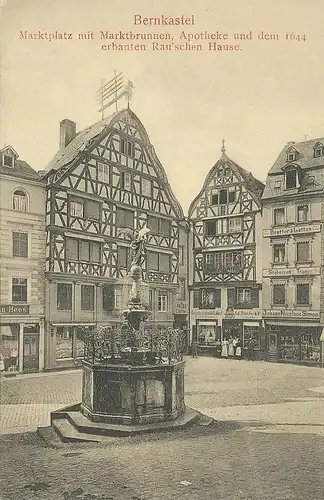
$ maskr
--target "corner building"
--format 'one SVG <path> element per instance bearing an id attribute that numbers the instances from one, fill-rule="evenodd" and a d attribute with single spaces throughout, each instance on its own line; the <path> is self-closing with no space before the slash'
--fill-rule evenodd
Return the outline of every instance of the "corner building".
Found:
<path id="1" fill-rule="evenodd" d="M 48 369 L 77 365 L 83 355 L 83 337 L 85 329 L 99 325 L 117 328 L 121 326 L 123 309 L 127 306 L 130 284 L 128 274 L 131 261 L 130 244 L 134 231 L 146 226 L 150 229 L 147 241 L 147 256 L 143 279 L 143 302 L 150 311 L 150 316 L 145 325 L 146 329 L 172 326 L 174 322 L 186 322 L 187 307 L 179 297 L 185 297 L 182 288 L 186 289 L 188 284 L 178 280 L 179 271 L 185 266 L 183 242 L 179 246 L 179 239 L 186 241 L 186 227 L 182 210 L 171 190 L 164 170 L 150 142 L 145 128 L 137 117 L 129 108 L 112 115 L 76 134 L 76 124 L 69 120 L 63 120 L 60 125 L 60 149 L 50 165 L 46 176 L 47 188 L 46 229 L 47 233 L 46 256 L 46 273 L 47 281 L 46 304 L 47 331 L 46 342 L 46 365 Z"/>
<path id="2" fill-rule="evenodd" d="M 197 341 L 199 354 L 220 355 L 221 341 L 239 337 L 244 353 L 252 337 L 254 339 L 257 358 L 263 358 L 265 349 L 262 322 L 261 299 L 261 256 L 258 251 L 261 243 L 261 197 L 264 185 L 227 156 L 223 147 L 221 157 L 208 174 L 202 189 L 189 208 L 190 229 L 189 246 L 190 263 L 189 268 L 190 290 L 190 317 L 191 339 Z"/>
<path id="3" fill-rule="evenodd" d="M 323 329 L 323 225 L 324 151 L 324 137 L 297 143 L 290 142 L 284 146 L 268 175 L 262 199 L 263 213 L 263 315 L 269 360 L 318 365 L 322 360 L 320 341 Z"/>
<path id="4" fill-rule="evenodd" d="M 0 151 L 0 247 L 1 269 L 0 310 L 0 370 L 3 374 L 22 372 L 36 372 L 42 370 L 44 366 L 44 284 L 45 262 L 45 186 L 39 174 L 25 161 L 21 159 L 13 147 L 8 145 Z"/>

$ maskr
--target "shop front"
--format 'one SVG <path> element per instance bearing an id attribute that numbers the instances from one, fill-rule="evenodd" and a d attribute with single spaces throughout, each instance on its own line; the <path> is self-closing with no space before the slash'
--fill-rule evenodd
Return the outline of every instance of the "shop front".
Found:
<path id="1" fill-rule="evenodd" d="M 52 324 L 48 331 L 47 340 L 46 370 L 65 368 L 70 368 L 80 366 L 84 355 L 84 341 L 87 331 L 95 326 L 95 323 L 89 323 L 85 324 Z"/>
<path id="2" fill-rule="evenodd" d="M 273 320 L 269 320 L 265 322 L 265 333 L 267 341 L 268 353 L 268 357 L 269 361 L 275 361 L 300 364 L 313 365 L 317 366 L 321 364 L 321 345 L 320 338 L 322 333 L 323 327 L 317 324 L 305 323 L 295 321 L 293 322 L 277 322 Z"/>
<path id="3" fill-rule="evenodd" d="M 31 316 L 27 316 L 29 313 L 29 306 L 6 306 L 0 306 L 1 313 L 0 336 L 0 372 L 5 375 L 10 374 L 15 374 L 21 372 L 36 372 L 43 369 L 44 354 L 44 323 L 43 318 Z"/>
<path id="4" fill-rule="evenodd" d="M 264 336 L 264 332 L 261 324 L 261 320 L 251 321 L 243 319 L 229 319 L 227 313 L 227 318 L 223 319 L 222 324 L 222 339 L 231 342 L 231 340 L 236 339 L 236 344 L 242 346 L 242 357 L 246 359 L 251 358 L 258 360 L 260 359 L 264 359 L 265 355 Z"/>
<path id="5" fill-rule="evenodd" d="M 193 340 L 197 342 L 198 348 L 198 354 L 203 355 L 211 356 L 215 356 L 220 355 L 221 347 L 221 330 L 218 324 L 218 320 L 198 319 L 195 326 L 196 336 Z"/>

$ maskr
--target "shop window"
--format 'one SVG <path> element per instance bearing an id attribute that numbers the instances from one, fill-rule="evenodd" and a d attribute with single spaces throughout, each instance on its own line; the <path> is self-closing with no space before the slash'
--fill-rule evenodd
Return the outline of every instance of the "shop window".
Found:
<path id="1" fill-rule="evenodd" d="M 297 258 L 297 262 L 308 262 L 310 259 L 310 246 L 309 242 L 297 242 L 296 247 Z"/>
<path id="2" fill-rule="evenodd" d="M 277 284 L 273 285 L 273 305 L 285 305 L 286 301 L 286 289 L 285 285 L 281 284 Z"/>
<path id="3" fill-rule="evenodd" d="M 284 208 L 280 207 L 281 208 L 275 208 L 273 212 L 274 218 L 274 225 L 281 225 L 285 223 L 285 212 Z"/>
<path id="4" fill-rule="evenodd" d="M 299 205 L 297 208 L 297 221 L 300 222 L 307 222 L 309 219 L 309 205 Z"/>
<path id="5" fill-rule="evenodd" d="M 178 295 L 178 299 L 182 301 L 185 300 L 186 293 L 186 279 L 184 278 L 180 278 L 179 280 Z"/>
<path id="6" fill-rule="evenodd" d="M 27 211 L 27 196 L 25 192 L 21 190 L 15 190 L 13 194 L 13 209 L 19 211 Z"/>
<path id="7" fill-rule="evenodd" d="M 150 230 L 152 235 L 153 234 L 166 236 L 170 236 L 171 230 L 171 224 L 170 220 L 164 219 L 159 217 L 148 216 L 147 221 L 147 226 Z"/>
<path id="8" fill-rule="evenodd" d="M 168 296 L 166 293 L 160 292 L 158 294 L 158 311 L 161 312 L 166 312 L 168 309 Z"/>
<path id="9" fill-rule="evenodd" d="M 19 355 L 18 357 L 19 350 L 18 346 L 19 338 L 19 324 L 14 323 L 10 324 L 6 324 L 2 323 L 0 330 L 0 371 L 7 372 L 13 372 L 18 371 L 19 365 Z"/>
<path id="10" fill-rule="evenodd" d="M 56 330 L 56 359 L 69 359 L 73 357 L 73 328 L 59 327 Z"/>
<path id="11" fill-rule="evenodd" d="M 208 347 L 209 346 L 215 346 L 217 339 L 220 343 L 220 339 L 219 330 L 215 322 L 209 322 L 205 321 L 207 322 L 202 322 L 198 323 L 197 328 L 198 345 L 202 347 L 204 346 Z"/>
<path id="12" fill-rule="evenodd" d="M 118 268 L 127 269 L 128 269 L 130 262 L 130 251 L 128 247 L 123 247 L 119 246 L 117 250 L 117 258 Z"/>
<path id="13" fill-rule="evenodd" d="M 244 340 L 243 345 L 244 349 L 249 349 L 252 343 L 253 349 L 258 350 L 260 350 L 260 329 L 259 325 L 251 326 L 253 325 L 249 326 L 244 325 Z"/>
<path id="14" fill-rule="evenodd" d="M 151 180 L 146 178 L 142 178 L 141 182 L 142 188 L 142 195 L 149 197 L 151 197 L 152 193 L 152 185 Z"/>
<path id="15" fill-rule="evenodd" d="M 79 358 L 83 358 L 84 356 L 84 333 L 81 329 L 77 328 L 75 334 L 74 333 L 75 339 L 74 348 L 73 357 Z"/>
<path id="16" fill-rule="evenodd" d="M 72 310 L 72 284 L 62 283 L 58 283 L 57 286 L 57 309 L 60 310 Z"/>
<path id="17" fill-rule="evenodd" d="M 104 183 L 109 184 L 110 166 L 104 163 L 99 163 L 98 166 L 98 180 Z"/>
<path id="18" fill-rule="evenodd" d="M 93 311 L 94 309 L 94 286 L 90 285 L 81 285 L 81 310 L 88 311 Z"/>
<path id="19" fill-rule="evenodd" d="M 276 263 L 285 263 L 286 259 L 285 244 L 274 244 L 273 247 L 273 262 Z"/>
<path id="20" fill-rule="evenodd" d="M 131 190 L 131 174 L 127 172 L 122 172 L 121 175 L 121 189 L 123 189 L 129 191 Z"/>
<path id="21" fill-rule="evenodd" d="M 119 227 L 127 227 L 134 228 L 134 212 L 129 210 L 126 210 L 121 208 L 117 208 L 116 211 L 116 225 Z"/>
<path id="22" fill-rule="evenodd" d="M 27 279 L 23 278 L 12 278 L 12 302 L 19 302 L 26 303 L 27 301 Z"/>
<path id="23" fill-rule="evenodd" d="M 213 236 L 217 234 L 217 222 L 216 220 L 212 220 L 210 221 L 206 221 L 205 224 L 205 232 L 206 236 Z"/>
<path id="24" fill-rule="evenodd" d="M 104 311 L 110 311 L 115 308 L 114 307 L 115 303 L 115 299 L 114 286 L 110 285 L 106 285 L 108 286 L 103 286 L 102 291 L 102 306 Z"/>
<path id="25" fill-rule="evenodd" d="M 28 257 L 28 233 L 22 232 L 13 232 L 13 237 L 12 241 L 13 249 L 13 256 L 20 257 Z"/>
<path id="26" fill-rule="evenodd" d="M 296 287 L 296 301 L 297 305 L 309 305 L 310 300 L 310 285 L 308 284 L 297 284 Z"/>
<path id="27" fill-rule="evenodd" d="M 242 219 L 239 217 L 234 217 L 229 219 L 228 220 L 228 232 L 230 233 L 234 233 L 241 232 L 242 230 Z"/>

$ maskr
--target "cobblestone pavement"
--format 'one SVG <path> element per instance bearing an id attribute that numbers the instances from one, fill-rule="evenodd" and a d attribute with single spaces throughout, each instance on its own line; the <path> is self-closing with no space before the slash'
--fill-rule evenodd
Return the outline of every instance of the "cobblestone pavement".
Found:
<path id="1" fill-rule="evenodd" d="M 317 391 L 323 383 L 323 370 L 317 368 L 261 362 L 253 362 L 199 357 L 198 359 L 187 358 L 185 387 L 187 404 L 214 417 L 228 420 L 235 419 L 235 412 L 245 416 L 247 421 L 253 419 L 253 414 L 258 413 L 261 421 L 265 421 L 263 412 L 275 414 L 281 408 L 281 413 L 294 414 L 295 409 L 288 408 L 288 402 L 310 398 L 320 398 L 324 396 L 323 391 Z M 50 410 L 81 401 L 81 370 L 71 370 L 70 371 L 42 374 L 22 375 L 12 378 L 1 378 L 0 406 L 1 412 L 1 434 L 34 430 L 40 425 L 48 425 Z M 306 401 L 298 404 L 299 411 L 308 413 Z M 263 407 L 263 405 L 276 405 L 282 403 L 281 407 L 274 406 Z M 254 409 L 247 409 L 247 405 L 254 405 Z M 239 409 L 229 408 L 240 405 Z"/>
<path id="2" fill-rule="evenodd" d="M 65 444 L 59 449 L 48 448 L 35 433 L 18 433 L 47 424 L 49 410 L 81 400 L 81 371 L 20 376 L 1 380 L 2 435 L 0 439 L 1 475 L 0 500 L 181 500 L 276 500 L 322 500 L 324 488 L 323 466 L 324 428 L 322 406 L 324 401 L 323 370 L 297 366 L 207 358 L 189 359 L 186 368 L 186 403 L 214 417 L 219 421 L 209 427 L 196 427 L 176 432 L 111 439 L 111 444 L 105 447 L 91 444 Z"/>

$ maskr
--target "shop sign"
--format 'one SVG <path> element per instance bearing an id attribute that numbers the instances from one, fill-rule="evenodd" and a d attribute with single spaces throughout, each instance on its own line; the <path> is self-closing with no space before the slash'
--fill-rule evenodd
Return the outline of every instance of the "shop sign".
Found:
<path id="1" fill-rule="evenodd" d="M 263 277 L 286 276 L 302 276 L 319 275 L 320 273 L 320 268 L 318 267 L 301 267 L 299 268 L 284 268 L 264 269 L 263 272 Z"/>
<path id="2" fill-rule="evenodd" d="M 28 315 L 29 313 L 29 305 L 0 305 L 0 314 L 9 315 Z"/>
<path id="3" fill-rule="evenodd" d="M 233 311 L 225 313 L 225 318 L 232 319 L 247 319 L 251 318 L 260 319 L 262 318 L 262 315 L 261 310 L 257 309 L 253 309 L 249 310 L 245 309 L 234 309 Z"/>
<path id="4" fill-rule="evenodd" d="M 287 227 L 268 229 L 264 229 L 263 232 L 263 237 L 282 236 L 287 236 L 297 234 L 304 234 L 309 233 L 320 232 L 321 229 L 320 224 L 309 224 L 311 225 L 306 225 Z"/>
<path id="5" fill-rule="evenodd" d="M 265 317 L 274 318 L 300 318 L 305 319 L 303 318 L 312 319 L 319 319 L 320 315 L 320 311 L 300 310 L 294 310 L 281 309 L 277 310 L 264 310 L 264 315 Z"/>
<path id="6" fill-rule="evenodd" d="M 198 309 L 194 309 L 191 315 L 192 319 L 199 319 L 216 318 L 216 317 L 221 315 L 222 314 L 222 310 L 220 309 L 202 310 Z"/>

